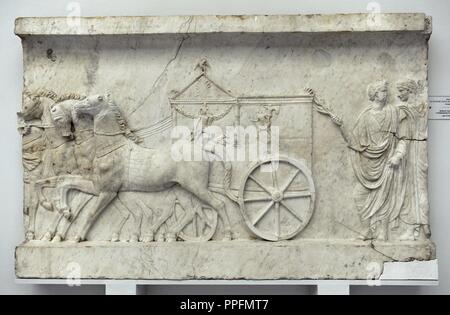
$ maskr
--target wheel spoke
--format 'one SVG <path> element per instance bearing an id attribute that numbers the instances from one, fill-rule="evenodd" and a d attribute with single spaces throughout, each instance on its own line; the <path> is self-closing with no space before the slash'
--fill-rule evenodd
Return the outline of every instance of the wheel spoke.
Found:
<path id="1" fill-rule="evenodd" d="M 280 203 L 278 202 L 275 203 L 276 215 L 276 236 L 279 238 L 281 234 L 281 229 L 280 214 Z"/>
<path id="2" fill-rule="evenodd" d="M 197 220 L 197 216 L 195 215 L 193 219 L 194 234 L 196 238 L 197 236 L 198 238 L 198 231 Z"/>
<path id="3" fill-rule="evenodd" d="M 300 169 L 297 169 L 296 171 L 289 179 L 283 187 L 281 191 L 284 193 L 289 187 L 293 181 L 297 176 L 300 172 Z"/>
<path id="4" fill-rule="evenodd" d="M 249 175 L 250 180 L 251 179 L 270 195 L 273 193 L 267 188 L 266 188 L 264 184 L 255 177 L 253 175 Z"/>
<path id="5" fill-rule="evenodd" d="M 248 198 L 244 199 L 244 202 L 250 202 L 267 201 L 271 201 L 272 199 L 271 197 L 265 196 L 264 197 L 260 197 Z"/>
<path id="6" fill-rule="evenodd" d="M 312 195 L 310 191 L 306 191 L 307 190 L 303 191 L 297 192 L 285 194 L 283 196 L 284 199 L 301 198 L 310 197 Z"/>
<path id="7" fill-rule="evenodd" d="M 271 164 L 271 171 L 273 187 L 277 190 L 278 190 L 278 184 L 277 175 L 275 169 L 275 164 L 273 161 Z"/>
<path id="8" fill-rule="evenodd" d="M 281 202 L 282 206 L 284 207 L 295 217 L 302 223 L 303 223 L 303 221 L 300 217 L 286 202 L 282 201 Z"/>
<path id="9" fill-rule="evenodd" d="M 255 226 L 268 212 L 271 209 L 275 202 L 273 201 L 271 201 L 267 207 L 262 210 L 262 211 L 258 213 L 255 219 L 253 220 L 252 224 Z"/>

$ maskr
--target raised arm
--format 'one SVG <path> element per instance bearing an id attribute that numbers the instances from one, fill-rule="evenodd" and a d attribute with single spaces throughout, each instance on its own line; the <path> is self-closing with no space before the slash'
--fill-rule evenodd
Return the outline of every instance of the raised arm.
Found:
<path id="1" fill-rule="evenodd" d="M 327 106 L 323 100 L 319 99 L 312 89 L 307 89 L 306 91 L 309 95 L 313 96 L 313 99 L 314 109 L 318 112 L 324 115 L 329 116 L 332 122 L 340 128 L 342 136 L 349 146 L 351 145 L 351 132 L 344 123 L 343 119 L 334 113 L 331 107 Z"/>

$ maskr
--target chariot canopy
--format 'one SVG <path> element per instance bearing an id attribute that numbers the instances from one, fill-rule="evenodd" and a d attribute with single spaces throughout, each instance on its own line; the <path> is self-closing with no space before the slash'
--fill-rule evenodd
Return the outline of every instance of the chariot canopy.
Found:
<path id="1" fill-rule="evenodd" d="M 169 103 L 174 111 L 173 119 L 176 126 L 180 119 L 179 115 L 191 119 L 200 119 L 205 127 L 212 124 L 216 121 L 220 120 L 229 114 L 238 103 L 238 98 L 221 86 L 208 76 L 207 72 L 209 65 L 205 58 L 197 64 L 196 69 L 200 69 L 200 74 L 191 82 L 169 99 Z"/>

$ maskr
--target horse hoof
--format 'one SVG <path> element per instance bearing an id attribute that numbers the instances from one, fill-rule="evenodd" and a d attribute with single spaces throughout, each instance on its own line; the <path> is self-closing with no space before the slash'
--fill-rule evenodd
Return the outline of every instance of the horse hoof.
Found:
<path id="1" fill-rule="evenodd" d="M 53 204 L 51 202 L 47 201 L 42 201 L 41 204 L 43 208 L 49 211 L 53 211 Z"/>
<path id="2" fill-rule="evenodd" d="M 137 243 L 139 242 L 139 238 L 138 235 L 134 234 L 133 234 L 130 239 L 129 242 L 132 243 Z"/>
<path id="3" fill-rule="evenodd" d="M 154 238 L 153 234 L 148 234 L 150 235 L 146 235 L 142 238 L 142 242 L 147 243 L 153 242 Z"/>
<path id="4" fill-rule="evenodd" d="M 57 243 L 62 242 L 63 239 L 61 235 L 58 234 L 54 236 L 52 240 L 53 243 Z"/>
<path id="5" fill-rule="evenodd" d="M 229 232 L 225 232 L 225 234 L 223 238 L 223 241 L 231 241 L 233 239 L 232 234 L 232 233 L 228 231 Z"/>
<path id="6" fill-rule="evenodd" d="M 83 239 L 81 236 L 77 235 L 73 240 L 74 243 L 80 243 L 84 240 Z"/>
<path id="7" fill-rule="evenodd" d="M 52 239 L 52 233 L 48 232 L 46 232 L 42 238 L 41 240 L 46 242 L 50 242 Z"/>
<path id="8" fill-rule="evenodd" d="M 28 231 L 25 236 L 25 238 L 27 242 L 35 240 L 35 233 L 31 231 Z"/>
<path id="9" fill-rule="evenodd" d="M 66 209 L 63 211 L 62 212 L 64 217 L 69 221 L 71 221 L 72 217 L 72 214 L 70 210 Z"/>
<path id="10" fill-rule="evenodd" d="M 118 233 L 114 233 L 111 239 L 111 242 L 119 242 L 120 240 L 119 234 Z"/>
<path id="11" fill-rule="evenodd" d="M 163 234 L 161 234 L 157 237 L 156 241 L 159 242 L 164 242 L 165 240 L 165 238 Z"/>
<path id="12" fill-rule="evenodd" d="M 63 214 L 63 215 L 67 220 L 67 216 L 70 216 L 71 214 L 71 209 L 68 207 L 58 207 L 57 210 L 59 213 Z"/>
<path id="13" fill-rule="evenodd" d="M 166 236 L 166 242 L 172 243 L 170 242 L 176 242 L 176 238 L 175 234 L 171 233 L 167 233 Z"/>

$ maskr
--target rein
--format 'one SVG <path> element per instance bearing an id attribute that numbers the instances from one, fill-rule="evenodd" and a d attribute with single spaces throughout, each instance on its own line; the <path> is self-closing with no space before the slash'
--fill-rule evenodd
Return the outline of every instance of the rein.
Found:
<path id="1" fill-rule="evenodd" d="M 97 135 L 108 136 L 125 135 L 125 132 L 123 131 L 113 132 L 109 133 L 105 132 L 99 132 L 94 130 L 94 134 Z"/>

